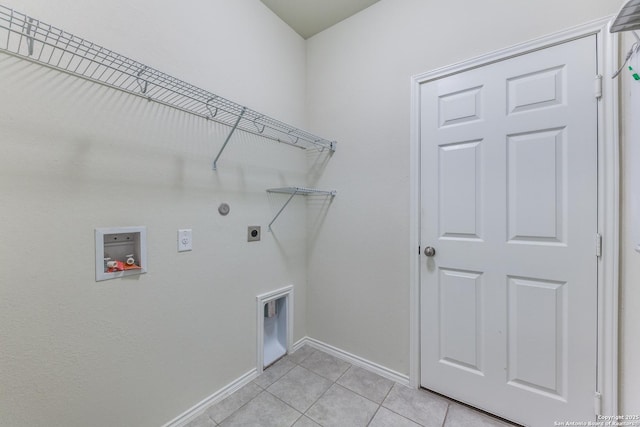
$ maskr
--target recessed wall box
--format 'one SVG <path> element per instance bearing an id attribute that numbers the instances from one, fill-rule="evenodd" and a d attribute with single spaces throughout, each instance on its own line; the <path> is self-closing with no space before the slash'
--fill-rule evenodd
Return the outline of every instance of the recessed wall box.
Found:
<path id="1" fill-rule="evenodd" d="M 96 259 L 96 281 L 101 281 L 115 278 L 141 274 L 147 272 L 146 237 L 146 227 L 141 226 L 139 227 L 122 227 L 100 228 L 95 229 Z"/>
<path id="2" fill-rule="evenodd" d="M 287 354 L 290 350 L 293 342 L 293 316 L 292 318 L 294 300 L 293 295 L 293 286 L 289 286 L 278 290 L 257 296 L 257 370 L 259 374 L 265 369 Z"/>
<path id="3" fill-rule="evenodd" d="M 250 226 L 248 227 L 247 240 L 249 242 L 256 241 L 260 241 L 261 227 L 259 226 Z"/>

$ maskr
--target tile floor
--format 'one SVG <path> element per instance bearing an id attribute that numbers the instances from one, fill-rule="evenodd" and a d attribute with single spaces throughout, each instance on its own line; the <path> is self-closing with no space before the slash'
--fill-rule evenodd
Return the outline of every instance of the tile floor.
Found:
<path id="1" fill-rule="evenodd" d="M 423 390 L 413 390 L 305 345 L 294 353 L 280 360 L 252 382 L 220 402 L 211 406 L 196 419 L 184 427 L 240 426 L 349 427 L 507 427 L 511 425 Z"/>

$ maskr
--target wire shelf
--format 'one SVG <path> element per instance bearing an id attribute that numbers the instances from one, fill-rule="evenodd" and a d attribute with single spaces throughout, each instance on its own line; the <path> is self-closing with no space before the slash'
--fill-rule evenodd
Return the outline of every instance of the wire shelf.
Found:
<path id="1" fill-rule="evenodd" d="M 231 131 L 217 157 L 216 162 L 233 132 L 237 129 L 299 148 L 335 151 L 336 142 L 319 137 L 226 99 L 148 66 L 14 10 L 0 5 L 0 51 L 64 72 L 117 89 L 232 127 Z"/>
<path id="2" fill-rule="evenodd" d="M 265 191 L 275 193 L 290 194 L 309 195 L 313 194 L 320 195 L 327 195 L 334 196 L 338 193 L 334 190 L 323 190 L 301 187 L 284 187 L 280 188 L 272 188 Z"/>
<path id="3" fill-rule="evenodd" d="M 294 196 L 299 195 L 321 195 L 333 197 L 337 194 L 337 190 L 323 190 L 301 187 L 283 187 L 279 188 L 273 188 L 265 190 L 270 193 L 276 193 L 287 194 L 291 195 L 269 224 L 267 230 L 272 231 L 272 225 L 284 210 Z"/>

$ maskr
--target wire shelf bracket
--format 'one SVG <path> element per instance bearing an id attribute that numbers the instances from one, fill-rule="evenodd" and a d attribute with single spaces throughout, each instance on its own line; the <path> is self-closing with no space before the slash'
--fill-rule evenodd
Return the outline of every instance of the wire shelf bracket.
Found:
<path id="1" fill-rule="evenodd" d="M 235 123 L 232 128 L 230 132 L 226 138 L 222 146 L 213 162 L 213 170 L 217 170 L 217 163 L 222 153 L 226 147 L 231 137 L 237 128 L 246 110 L 244 107 L 243 108 Z"/>
<path id="2" fill-rule="evenodd" d="M 116 89 L 228 126 L 232 129 L 213 163 L 214 171 L 222 153 L 235 131 L 239 130 L 298 148 L 335 152 L 336 143 L 262 114 L 136 61 L 7 7 L 0 5 L 0 52 L 17 57 L 78 77 Z"/>
<path id="3" fill-rule="evenodd" d="M 272 231 L 271 227 L 272 225 L 284 210 L 294 196 L 299 195 L 324 195 L 328 196 L 333 197 L 337 194 L 337 190 L 323 190 L 300 187 L 283 187 L 281 188 L 275 188 L 267 189 L 266 192 L 272 193 L 289 194 L 290 196 L 269 224 L 267 229 L 271 232 Z"/>

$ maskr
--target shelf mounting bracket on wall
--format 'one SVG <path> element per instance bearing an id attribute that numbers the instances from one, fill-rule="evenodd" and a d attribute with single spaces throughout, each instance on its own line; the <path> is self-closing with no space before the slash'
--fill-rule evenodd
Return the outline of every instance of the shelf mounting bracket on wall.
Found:
<path id="1" fill-rule="evenodd" d="M 217 163 L 222 153 L 226 147 L 231 137 L 237 128 L 240 121 L 244 115 L 246 109 L 247 108 L 243 107 L 241 112 L 238 116 L 237 119 L 221 148 L 213 162 L 213 170 L 217 170 Z"/>
<path id="2" fill-rule="evenodd" d="M 284 210 L 293 198 L 294 196 L 299 195 L 324 195 L 328 196 L 333 197 L 338 193 L 334 190 L 323 190 L 313 189 L 301 187 L 283 187 L 281 188 L 275 188 L 267 189 L 266 192 L 272 193 L 289 194 L 290 196 L 282 207 L 271 221 L 268 226 L 269 231 L 272 231 L 271 228 L 272 225 Z"/>

